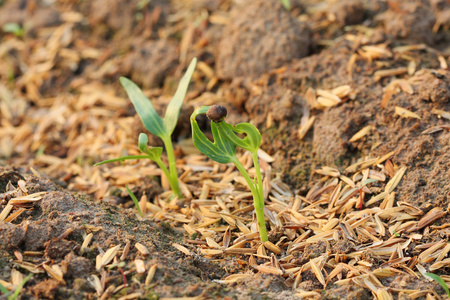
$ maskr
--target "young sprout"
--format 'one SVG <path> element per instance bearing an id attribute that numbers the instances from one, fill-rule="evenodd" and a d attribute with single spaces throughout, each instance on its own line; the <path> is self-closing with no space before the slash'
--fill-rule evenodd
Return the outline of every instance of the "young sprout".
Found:
<path id="1" fill-rule="evenodd" d="M 169 168 L 162 162 L 161 156 L 163 151 L 161 147 L 148 147 L 148 136 L 144 133 L 140 133 L 138 142 L 139 150 L 146 155 L 142 155 L 126 156 L 114 159 L 106 160 L 95 164 L 95 166 L 107 163 L 132 159 L 142 159 L 146 158 L 155 162 L 161 169 L 168 179 L 171 189 L 177 197 L 182 197 L 178 181 L 178 177 L 174 152 L 171 136 L 174 130 L 178 120 L 181 107 L 183 102 L 197 61 L 195 57 L 191 62 L 186 72 L 182 78 L 175 93 L 166 110 L 164 118 L 160 117 L 154 108 L 151 102 L 144 94 L 140 88 L 130 80 L 124 77 L 120 77 L 120 82 L 126 91 L 138 114 L 143 124 L 149 132 L 161 138 L 164 144 L 166 151 L 168 160 Z"/>
<path id="2" fill-rule="evenodd" d="M 264 215 L 264 201 L 262 179 L 258 159 L 257 152 L 261 144 L 261 135 L 258 130 L 254 125 L 247 123 L 241 123 L 234 126 L 228 123 L 224 119 L 227 114 L 226 107 L 215 105 L 210 107 L 206 105 L 195 110 L 191 117 L 191 121 L 193 141 L 194 145 L 204 154 L 213 160 L 220 163 L 234 163 L 245 179 L 252 193 L 253 197 L 261 241 L 264 242 L 268 241 Z M 250 152 L 253 160 L 257 178 L 253 180 L 240 162 L 236 156 L 236 148 L 237 146 Z M 199 128 L 196 118 L 199 114 L 205 114 L 211 121 L 211 128 L 214 142 L 210 141 Z M 236 134 L 245 134 L 243 138 L 238 137 Z"/>
<path id="3" fill-rule="evenodd" d="M 432 279 L 436 281 L 440 284 L 447 294 L 447 295 L 450 299 L 450 291 L 446 283 L 439 275 L 432 273 L 425 273 L 425 275 Z"/>
<path id="4" fill-rule="evenodd" d="M 286 10 L 289 11 L 291 10 L 291 5 L 290 0 L 280 0 L 280 1 Z"/>

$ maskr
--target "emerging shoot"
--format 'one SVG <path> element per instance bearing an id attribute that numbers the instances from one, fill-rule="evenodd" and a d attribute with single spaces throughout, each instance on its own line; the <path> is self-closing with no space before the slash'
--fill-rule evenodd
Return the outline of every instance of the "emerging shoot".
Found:
<path id="1" fill-rule="evenodd" d="M 245 179 L 252 193 L 253 197 L 261 241 L 264 242 L 268 241 L 264 215 L 264 201 L 262 179 L 258 159 L 257 152 L 261 144 L 261 135 L 258 130 L 254 125 L 247 123 L 241 123 L 234 126 L 228 123 L 224 119 L 227 114 L 226 107 L 215 105 L 210 107 L 206 105 L 195 110 L 191 117 L 191 121 L 193 142 L 197 149 L 213 160 L 220 163 L 234 163 Z M 240 162 L 236 156 L 236 146 L 249 151 L 251 154 L 256 172 L 256 179 L 252 180 L 248 173 Z M 211 121 L 211 128 L 214 142 L 210 141 L 199 128 L 196 118 L 199 114 L 206 114 Z M 245 138 L 240 138 L 235 134 L 244 134 Z"/>
<path id="2" fill-rule="evenodd" d="M 197 61 L 195 57 L 191 62 L 185 74 L 182 78 L 175 93 L 166 110 L 164 118 L 160 117 L 154 108 L 151 102 L 144 94 L 140 88 L 130 80 L 124 77 L 120 77 L 120 82 L 126 91 L 135 108 L 143 124 L 149 132 L 161 138 L 166 149 L 169 167 L 168 165 L 168 169 L 161 159 L 162 151 L 162 147 L 148 147 L 148 136 L 144 133 L 140 133 L 138 142 L 139 150 L 146 155 L 126 156 L 97 163 L 95 166 L 107 163 L 132 159 L 142 159 L 146 158 L 155 162 L 161 169 L 168 179 L 171 189 L 177 197 L 182 197 L 178 181 L 178 177 L 174 152 L 171 136 L 174 130 L 178 120 L 181 107 L 183 103 Z"/>

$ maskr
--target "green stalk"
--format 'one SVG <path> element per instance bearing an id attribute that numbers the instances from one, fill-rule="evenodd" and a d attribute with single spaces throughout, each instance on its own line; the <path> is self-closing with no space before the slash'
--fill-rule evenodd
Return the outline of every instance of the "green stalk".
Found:
<path id="1" fill-rule="evenodd" d="M 244 177 L 253 195 L 254 205 L 256 213 L 258 225 L 261 241 L 264 242 L 268 241 L 267 231 L 265 225 L 264 206 L 264 202 L 263 195 L 258 189 L 253 182 L 247 171 L 246 171 L 244 167 L 235 156 L 232 161 L 240 172 Z M 262 181 L 260 171 L 258 181 Z M 257 176 L 259 169 L 259 164 L 258 166 Z M 262 183 L 261 187 L 262 190 Z M 256 170 L 256 164 L 255 167 Z"/>
<path id="2" fill-rule="evenodd" d="M 257 155 L 257 152 L 251 152 L 252 157 L 257 178 L 258 185 L 258 189 L 260 196 L 261 202 L 262 200 L 261 204 L 262 208 L 264 205 L 264 200 L 265 202 L 264 196 L 262 178 L 259 163 L 259 159 Z"/>
<path id="3" fill-rule="evenodd" d="M 162 139 L 166 149 L 169 165 L 169 167 L 170 173 L 165 166 L 161 163 L 161 165 L 157 164 L 162 170 L 166 169 L 166 176 L 168 177 L 169 183 L 172 189 L 176 196 L 180 198 L 182 197 L 178 182 L 178 176 L 177 172 L 176 163 L 173 147 L 172 141 L 170 136 L 166 136 Z M 164 169 L 161 167 L 164 166 Z"/>

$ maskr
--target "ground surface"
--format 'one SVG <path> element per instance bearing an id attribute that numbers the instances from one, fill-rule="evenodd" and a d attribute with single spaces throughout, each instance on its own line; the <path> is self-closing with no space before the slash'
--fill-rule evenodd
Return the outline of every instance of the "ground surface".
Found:
<path id="1" fill-rule="evenodd" d="M 290 13 L 277 0 L 239 1 L 217 0 L 179 1 L 98 0 L 88 1 L 0 1 L 0 164 L 0 285 L 13 292 L 29 273 L 33 274 L 19 293 L 22 299 L 156 299 L 183 297 L 187 299 L 376 299 L 446 299 L 445 289 L 424 274 L 434 272 L 450 284 L 449 232 L 450 178 L 450 3 L 444 0 L 378 1 L 291 1 Z M 252 209 L 252 198 L 243 179 L 232 166 L 213 163 L 194 150 L 190 136 L 189 117 L 195 107 L 216 104 L 227 106 L 229 123 L 248 121 L 259 127 L 263 138 L 261 161 L 266 199 L 266 220 L 271 243 L 260 244 Z M 142 87 L 159 112 L 163 112 L 191 58 L 198 57 L 198 63 L 174 134 L 177 162 L 184 199 L 172 199 L 168 183 L 154 163 L 141 161 L 92 167 L 95 162 L 124 155 L 138 155 L 137 136 L 145 131 L 117 79 L 126 75 Z M 124 186 L 134 191 L 146 216 L 140 218 Z M 250 156 L 240 151 L 240 159 L 254 176 Z M 161 141 L 149 135 L 151 145 L 162 145 Z"/>

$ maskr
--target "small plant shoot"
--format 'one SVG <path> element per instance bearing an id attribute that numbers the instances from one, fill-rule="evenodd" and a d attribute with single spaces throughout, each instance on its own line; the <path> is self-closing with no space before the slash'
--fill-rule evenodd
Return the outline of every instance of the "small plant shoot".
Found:
<path id="1" fill-rule="evenodd" d="M 181 198 L 182 196 L 179 186 L 175 157 L 171 136 L 176 126 L 181 108 L 193 73 L 197 62 L 195 57 L 191 62 L 186 72 L 180 82 L 174 96 L 168 105 L 164 118 L 160 117 L 154 108 L 151 102 L 144 94 L 140 88 L 130 80 L 124 77 L 120 77 L 120 82 L 127 93 L 137 112 L 145 128 L 151 133 L 161 138 L 164 144 L 166 150 L 168 162 L 168 168 L 164 163 L 161 158 L 163 150 L 161 147 L 148 147 L 148 136 L 144 133 L 140 133 L 138 142 L 139 150 L 146 155 L 142 155 L 126 156 L 114 159 L 106 160 L 95 164 L 95 166 L 107 163 L 127 160 L 132 159 L 149 159 L 155 162 L 163 172 L 168 179 L 171 189 L 177 197 Z"/>
<path id="2" fill-rule="evenodd" d="M 439 283 L 441 286 L 445 291 L 446 292 L 448 297 L 450 298 L 450 292 L 449 288 L 448 288 L 446 283 L 439 275 L 432 273 L 425 273 L 425 275 Z"/>
<path id="3" fill-rule="evenodd" d="M 241 123 L 234 126 L 228 123 L 224 120 L 227 114 L 226 109 L 221 106 L 215 105 L 210 107 L 206 105 L 195 110 L 191 117 L 192 134 L 193 142 L 197 149 L 213 160 L 220 163 L 234 163 L 245 179 L 252 193 L 253 197 L 261 241 L 264 242 L 268 241 L 264 215 L 264 201 L 262 179 L 258 159 L 257 152 L 261 144 L 261 135 L 258 130 L 254 125 L 247 123 Z M 248 173 L 240 162 L 236 156 L 236 147 L 248 150 L 251 154 L 256 172 L 256 179 L 252 180 Z M 211 142 L 199 128 L 196 117 L 201 114 L 205 114 L 211 121 L 211 128 L 214 142 Z M 245 135 L 242 139 L 235 134 L 241 134 Z"/>

